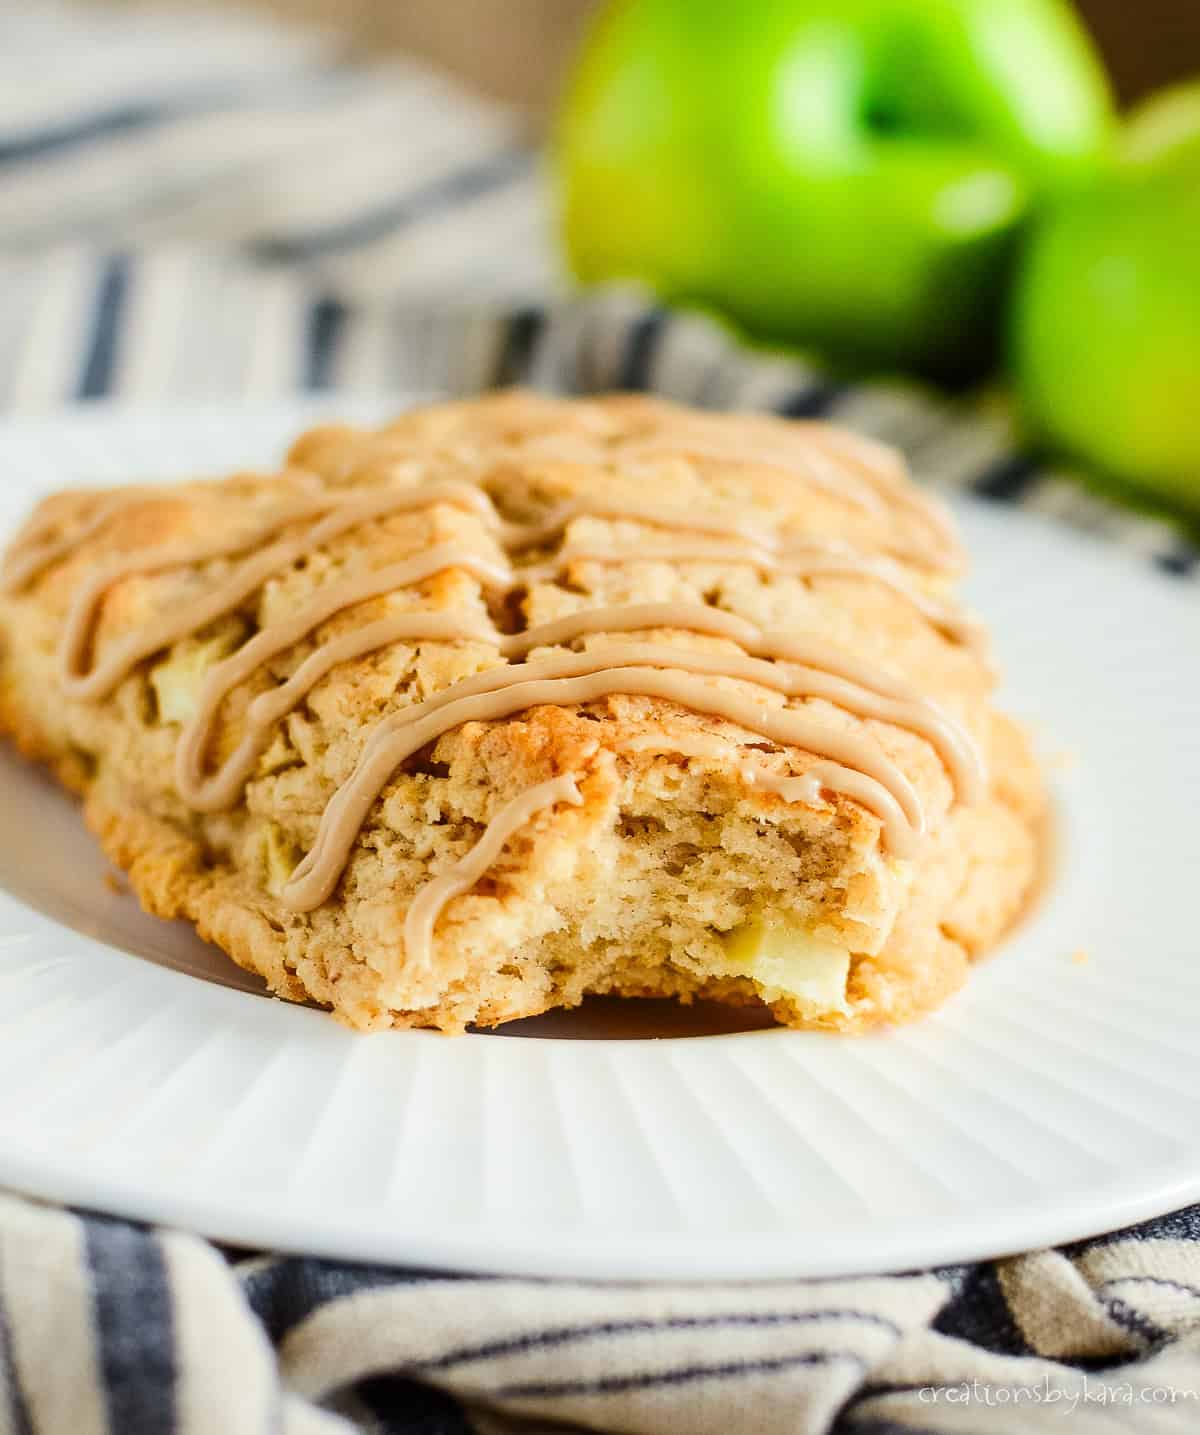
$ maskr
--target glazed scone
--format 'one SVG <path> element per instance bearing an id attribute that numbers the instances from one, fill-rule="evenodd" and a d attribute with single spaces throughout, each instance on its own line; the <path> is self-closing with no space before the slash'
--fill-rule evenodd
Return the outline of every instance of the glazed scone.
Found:
<path id="1" fill-rule="evenodd" d="M 820 423 L 706 414 L 635 396 L 562 401 L 515 392 L 414 410 L 378 433 L 330 426 L 301 437 L 281 472 L 155 488 L 61 493 L 43 502 L 7 554 L 0 598 L 0 727 L 84 797 L 87 820 L 151 913 L 185 918 L 284 997 L 318 1001 L 354 1027 L 490 1025 L 578 1003 L 590 992 L 764 1004 L 786 1024 L 850 1030 L 909 1019 L 941 1003 L 1022 906 L 1035 875 L 1042 785 L 1021 731 L 990 706 L 994 677 L 982 632 L 953 597 L 962 556 L 950 522 L 912 485 L 889 450 Z"/>

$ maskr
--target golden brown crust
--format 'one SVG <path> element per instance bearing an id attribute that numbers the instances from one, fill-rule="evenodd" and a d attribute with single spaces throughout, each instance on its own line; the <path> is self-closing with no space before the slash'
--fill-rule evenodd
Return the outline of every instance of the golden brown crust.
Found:
<path id="1" fill-rule="evenodd" d="M 728 563 L 638 561 L 650 538 L 644 526 L 583 516 L 568 525 L 567 546 L 624 544 L 632 560 L 619 565 L 583 561 L 515 601 L 490 595 L 461 567 L 335 615 L 313 636 L 320 640 L 397 611 L 467 612 L 506 626 L 531 626 L 599 605 L 687 600 L 828 642 L 915 682 L 973 735 L 992 772 L 985 801 L 962 808 L 938 753 L 915 732 L 805 699 L 834 728 L 869 733 L 920 794 L 932 835 L 911 864 L 887 854 L 874 815 L 843 797 L 805 806 L 747 784 L 745 762 L 777 775 L 802 775 L 815 755 L 765 744 L 730 723 L 651 698 L 618 694 L 581 706 L 541 708 L 451 730 L 394 775 L 368 816 L 334 900 L 303 914 L 279 901 L 280 881 L 312 843 L 328 799 L 350 773 L 374 722 L 502 660 L 485 642 L 401 641 L 335 668 L 278 727 L 237 807 L 202 815 L 181 802 L 171 773 L 181 702 L 203 665 L 300 606 L 326 583 L 448 542 L 497 560 L 496 539 L 475 513 L 448 504 L 388 517 L 339 537 L 270 580 L 233 615 L 138 666 L 103 702 L 65 701 L 56 694 L 55 648 L 76 587 L 97 563 L 150 546 L 206 540 L 321 482 L 346 488 L 372 484 L 396 465 L 419 463 L 443 477 L 485 466 L 485 486 L 508 519 L 593 491 L 646 497 L 714 514 L 749 514 L 876 552 L 903 545 L 916 531 L 908 509 L 867 510 L 756 462 L 669 458 L 627 473 L 564 457 L 513 460 L 514 439 L 668 435 L 693 419 L 668 404 L 621 396 L 584 403 L 508 395 L 416 411 L 376 435 L 326 427 L 297 441 L 284 476 L 250 476 L 145 495 L 18 591 L 0 598 L 0 727 L 86 799 L 87 820 L 150 912 L 187 919 L 285 997 L 322 1002 L 355 1027 L 492 1023 L 578 1002 L 589 991 L 758 1001 L 755 983 L 721 970 L 722 934 L 769 908 L 852 951 L 848 1013 L 818 1013 L 792 1000 L 771 1003 L 782 1021 L 847 1029 L 913 1017 L 942 1001 L 1017 913 L 1034 875 L 1042 785 L 1021 732 L 991 709 L 988 665 L 879 585 L 849 577 L 793 578 Z M 422 884 L 468 852 L 503 802 L 561 773 L 576 773 L 584 803 L 545 811 L 514 836 L 482 882 L 449 904 L 437 926 L 433 968 L 417 972 L 404 956 L 404 913 Z M 231 559 L 123 580 L 105 596 L 95 650 L 228 573 Z M 286 679 L 314 646 L 307 638 L 256 672 L 223 703 L 209 756 L 215 765 L 239 742 L 250 700 Z M 43 503 L 33 521 L 58 535 L 94 516 L 105 495 L 62 493 Z M 721 439 L 758 454 L 782 421 L 726 418 Z M 673 632 L 672 645 L 726 652 L 728 640 Z M 945 586 L 913 563 L 909 577 L 931 594 Z M 575 645 L 595 649 L 614 639 L 599 633 Z"/>

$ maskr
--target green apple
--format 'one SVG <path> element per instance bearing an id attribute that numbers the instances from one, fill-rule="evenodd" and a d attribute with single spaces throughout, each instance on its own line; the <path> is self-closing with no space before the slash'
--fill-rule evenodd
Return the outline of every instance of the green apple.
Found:
<path id="1" fill-rule="evenodd" d="M 760 338 L 815 346 L 857 365 L 901 365 L 947 372 L 983 348 L 1002 297 L 1015 234 L 1039 198 L 1088 176 L 1109 147 L 1112 107 L 1101 65 L 1065 0 L 618 0 L 603 10 L 585 44 L 560 114 L 555 151 L 565 246 L 576 275 L 585 282 L 630 275 L 650 281 L 664 297 L 714 307 Z"/>
<path id="2" fill-rule="evenodd" d="M 1134 168 L 1165 170 L 1188 166 L 1200 166 L 1200 81 L 1165 90 L 1152 97 L 1128 117 L 1121 145 L 1121 155 L 1126 163 Z"/>
<path id="3" fill-rule="evenodd" d="M 1132 118 L 1116 173 L 1048 213 L 1031 236 L 1019 273 L 1012 322 L 1012 358 L 1018 396 L 1027 423 L 1048 442 L 1172 505 L 1200 514 L 1200 85 L 1167 93 Z"/>

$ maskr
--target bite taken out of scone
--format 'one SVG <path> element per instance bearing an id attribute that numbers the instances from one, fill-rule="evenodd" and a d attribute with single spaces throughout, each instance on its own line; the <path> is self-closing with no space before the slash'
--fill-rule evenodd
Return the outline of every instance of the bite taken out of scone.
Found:
<path id="1" fill-rule="evenodd" d="M 1043 788 L 1022 732 L 990 705 L 995 676 L 983 630 L 954 597 L 964 558 L 952 524 L 886 448 L 823 423 L 705 414 L 633 395 L 571 401 L 509 393 L 412 410 L 378 432 L 329 425 L 300 437 L 280 472 L 157 487 L 62 492 L 43 501 L 7 552 L 0 596 L 0 727 L 83 796 L 87 820 L 151 913 L 185 918 L 284 997 L 320 1002 L 353 1027 L 489 1025 L 579 1003 L 589 992 L 765 1004 L 784 1024 L 848 1030 L 914 1018 L 944 1000 L 1017 914 L 1035 879 Z"/>

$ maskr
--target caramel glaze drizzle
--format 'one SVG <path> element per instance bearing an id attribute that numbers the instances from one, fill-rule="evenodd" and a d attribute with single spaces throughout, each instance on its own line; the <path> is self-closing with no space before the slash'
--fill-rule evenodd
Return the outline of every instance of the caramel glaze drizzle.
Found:
<path id="1" fill-rule="evenodd" d="M 816 683 L 771 664 L 747 658 L 652 645 L 612 644 L 593 650 L 486 670 L 375 724 L 353 773 L 334 794 L 321 818 L 315 843 L 280 892 L 283 901 L 298 912 L 321 906 L 333 892 L 366 816 L 397 767 L 417 750 L 464 723 L 495 721 L 536 706 L 581 704 L 616 694 L 655 697 L 735 724 L 774 742 L 802 747 L 840 765 L 823 785 L 841 791 L 841 767 L 851 768 L 860 799 L 881 819 L 888 848 L 898 856 L 910 856 L 925 829 L 920 799 L 904 774 L 868 738 L 837 729 L 804 711 L 766 707 L 758 700 L 714 686 L 687 674 L 730 677 L 771 687 L 787 696 L 811 696 Z M 887 711 L 899 718 L 904 708 L 899 702 L 855 692 L 846 684 L 846 700 L 873 715 Z M 965 785 L 968 797 L 975 796 L 983 776 L 972 762 Z M 898 805 L 904 825 L 895 821 Z"/>
<path id="2" fill-rule="evenodd" d="M 538 784 L 507 802 L 488 823 L 478 843 L 455 865 L 424 885 L 410 904 L 404 923 L 404 949 L 409 962 L 428 967 L 432 949 L 433 932 L 438 918 L 449 901 L 470 890 L 496 861 L 510 837 L 540 812 L 561 802 L 577 806 L 582 804 L 583 798 L 572 775 L 563 775 Z"/>
<path id="3" fill-rule="evenodd" d="M 909 583 L 900 567 L 886 558 L 863 555 L 833 541 L 787 545 L 775 553 L 751 543 L 740 545 L 692 543 L 676 540 L 660 546 L 642 545 L 631 551 L 582 544 L 566 548 L 548 562 L 521 570 L 525 583 L 553 579 L 576 562 L 594 562 L 613 565 L 644 561 L 674 563 L 689 561 L 751 567 L 760 572 L 804 578 L 826 576 L 873 579 L 910 605 L 944 636 L 985 658 L 988 640 L 984 628 L 968 612 Z"/>
<path id="4" fill-rule="evenodd" d="M 70 556 L 76 548 L 143 500 L 164 497 L 162 488 L 128 485 L 116 496 L 107 495 L 92 514 L 62 536 L 53 537 L 54 524 L 45 520 L 29 523 L 6 552 L 0 579 L 0 594 L 15 593 L 27 586 L 44 570 Z M 323 492 L 323 487 L 313 474 L 297 470 L 286 470 L 279 478 L 292 480 L 318 494 Z M 302 505 L 297 511 L 302 516 L 326 511 L 329 500 L 306 510 Z M 248 542 L 253 543 L 256 535 L 250 534 Z M 239 551 L 230 547 L 229 552 Z"/>
<path id="5" fill-rule="evenodd" d="M 76 547 L 95 535 L 134 501 L 126 494 L 119 499 L 101 505 L 94 514 L 61 537 L 53 538 L 46 534 L 44 525 L 33 527 L 7 552 L 3 572 L 0 576 L 0 593 L 14 593 L 26 586 L 44 569 L 68 557 Z"/>
<path id="6" fill-rule="evenodd" d="M 73 598 L 59 650 L 60 682 L 66 696 L 85 700 L 103 698 L 143 659 L 238 607 L 273 575 L 336 537 L 367 522 L 404 511 L 422 510 L 440 502 L 471 506 L 485 512 L 491 510 L 486 494 L 463 483 L 443 482 L 419 488 L 387 489 L 340 501 L 333 495 L 296 501 L 243 535 L 176 547 L 131 553 L 99 569 L 81 584 Z M 89 666 L 90 651 L 102 601 L 109 589 L 122 578 L 165 571 L 242 553 L 272 538 L 282 527 L 324 514 L 320 521 L 301 535 L 267 544 L 215 587 L 108 646 L 101 660 Z M 423 571 L 407 582 L 431 576 Z"/>
<path id="7" fill-rule="evenodd" d="M 60 681 L 65 696 L 86 700 L 105 697 L 141 660 L 239 606 L 272 575 L 338 535 L 373 519 L 447 503 L 476 511 L 511 552 L 547 542 L 576 517 L 620 518 L 693 533 L 732 533 L 747 541 L 743 549 L 687 546 L 637 550 L 622 557 L 744 562 L 761 570 L 804 576 L 827 574 L 874 579 L 906 599 L 949 639 L 978 647 L 982 631 L 970 618 L 907 582 L 897 565 L 854 552 L 838 542 L 777 543 L 778 553 L 767 551 L 772 538 L 747 521 L 684 512 L 659 505 L 582 499 L 559 506 L 549 519 L 527 526 L 500 521 L 487 494 L 469 482 L 446 480 L 411 487 L 383 489 L 348 499 L 328 493 L 284 505 L 258 526 L 242 534 L 198 543 L 132 553 L 99 568 L 83 582 L 73 598 L 60 647 Z M 240 554 L 265 542 L 288 525 L 318 516 L 321 520 L 305 534 L 270 543 L 216 587 L 108 646 L 102 660 L 88 666 L 94 633 L 104 595 L 123 578 L 171 570 Z M 65 541 L 39 545 L 4 575 L 11 590 L 25 585 L 67 547 Z M 611 562 L 607 550 L 561 554 L 555 572 L 580 557 Z M 507 578 L 510 588 L 546 577 L 545 565 Z M 88 536 L 114 515 L 105 511 L 84 524 Z M 485 582 L 481 558 L 463 563 Z M 440 570 L 433 569 L 403 580 L 412 583 Z"/>
<path id="8" fill-rule="evenodd" d="M 691 429 L 673 428 L 670 433 L 635 436 L 613 444 L 585 436 L 553 434 L 531 436 L 505 449 L 501 462 L 555 461 L 628 470 L 636 465 L 680 458 L 738 465 L 749 464 L 785 473 L 874 517 L 887 517 L 889 510 L 901 510 L 924 530 L 922 539 L 884 540 L 893 555 L 944 573 L 961 572 L 964 554 L 951 518 L 936 500 L 911 486 L 901 461 L 884 445 L 818 421 L 801 421 L 790 426 L 800 431 L 795 442 L 780 444 L 777 435 L 761 446 L 732 441 L 694 421 Z M 446 455 L 468 467 L 480 460 L 468 446 L 450 445 Z M 390 453 L 419 461 L 424 455 L 414 447 L 392 446 Z M 727 521 L 719 531 L 732 531 Z"/>
<path id="9" fill-rule="evenodd" d="M 727 638 L 753 656 L 703 654 L 668 646 L 639 649 L 639 661 L 721 674 L 775 688 L 789 696 L 821 697 L 865 718 L 875 718 L 904 726 L 929 740 L 952 775 L 961 800 L 974 801 L 978 794 L 979 759 L 965 733 L 905 684 L 818 641 L 762 631 L 751 622 L 716 609 L 679 602 L 588 609 L 517 634 L 502 635 L 481 619 L 423 612 L 396 614 L 338 636 L 311 653 L 287 682 L 255 698 L 248 708 L 244 737 L 219 770 L 209 776 L 205 769 L 205 755 L 219 706 L 230 691 L 270 658 L 291 646 L 337 610 L 394 585 L 394 570 L 382 569 L 323 591 L 316 602 L 257 636 L 209 672 L 177 746 L 175 779 L 182 798 L 197 810 L 218 811 L 235 803 L 275 725 L 335 665 L 403 639 L 471 640 L 492 645 L 510 664 L 461 681 L 445 691 L 460 696 L 481 679 L 519 681 L 547 664 L 515 663 L 536 649 L 564 644 L 589 633 L 628 633 L 653 629 L 674 629 Z M 435 549 L 421 559 L 432 572 L 443 566 L 466 566 L 471 554 L 444 554 Z M 628 650 L 603 648 L 587 654 L 566 656 L 590 660 Z M 782 659 L 800 665 L 793 673 L 756 658 Z"/>
<path id="10" fill-rule="evenodd" d="M 829 761 L 817 761 L 801 776 L 775 775 L 757 768 L 743 767 L 740 774 L 748 786 L 779 796 L 786 802 L 813 806 L 820 801 L 823 790 L 835 791 L 874 812 L 881 822 L 886 846 L 898 855 L 911 855 L 918 834 L 914 834 L 901 804 L 869 776 Z"/>
<path id="11" fill-rule="evenodd" d="M 450 544 L 327 586 L 300 611 L 268 627 L 210 671 L 177 748 L 176 781 L 182 798 L 198 810 L 216 811 L 235 803 L 273 727 L 333 666 L 405 638 L 482 642 L 510 662 L 478 673 L 376 724 L 354 770 L 323 813 L 315 843 L 280 894 L 295 911 L 312 910 L 332 895 L 368 812 L 397 766 L 418 749 L 465 722 L 497 720 L 536 705 L 584 703 L 619 693 L 658 698 L 732 722 L 775 742 L 803 747 L 821 756 L 802 778 L 747 775 L 747 781 L 792 801 L 815 802 L 824 788 L 851 797 L 879 817 L 886 846 L 897 856 L 910 856 L 925 827 L 921 801 L 903 773 L 868 738 L 821 723 L 807 712 L 775 707 L 702 680 L 719 676 L 772 689 L 789 698 L 821 698 L 855 715 L 903 726 L 930 742 L 949 771 L 960 801 L 974 801 L 983 787 L 982 764 L 967 733 L 905 683 L 814 640 L 763 631 L 749 621 L 699 604 L 659 603 L 589 610 L 510 636 L 469 615 L 410 612 L 381 619 L 318 645 L 286 682 L 250 703 L 243 740 L 216 773 L 206 772 L 205 757 L 220 704 L 233 688 L 339 611 L 454 568 L 470 572 L 483 586 L 510 593 L 580 561 L 709 560 L 804 576 L 826 573 L 875 579 L 908 600 L 951 640 L 975 645 L 979 632 L 969 620 L 908 582 L 899 566 L 831 542 L 786 542 L 751 521 L 601 497 L 566 501 L 539 522 L 520 524 L 502 520 L 476 477 L 344 495 L 322 490 L 274 510 L 256 527 L 231 537 L 124 555 L 91 574 L 73 596 L 58 654 L 64 695 L 92 701 L 105 697 L 145 658 L 239 607 L 271 576 L 353 527 L 393 514 L 448 503 L 475 512 L 509 554 L 549 543 L 577 516 L 622 519 L 683 533 L 733 535 L 741 546 L 680 542 L 630 552 L 570 550 L 521 571 Z M 235 557 L 259 549 L 205 592 L 92 654 L 103 596 L 121 579 Z M 535 787 L 500 811 L 469 858 L 422 891 L 410 912 L 412 942 L 426 952 L 433 923 L 445 902 L 479 878 L 478 853 L 498 852 L 516 827 L 543 807 L 579 797 L 571 777 Z M 843 444 L 840 456 L 861 470 L 859 485 L 840 491 L 864 508 L 890 501 L 920 512 L 935 540 L 921 556 L 932 565 L 957 553 L 955 537 L 933 506 Z M 2 586 L 15 592 L 123 511 L 127 500 L 104 506 L 66 538 L 35 536 L 9 555 Z M 715 653 L 659 644 L 614 644 L 532 660 L 529 653 L 592 633 L 630 633 L 669 628 L 726 638 L 746 654 Z M 783 459 L 683 440 L 672 451 L 791 468 Z M 670 444 L 645 441 L 593 456 L 607 462 L 661 457 Z M 316 519 L 298 537 L 277 537 L 289 525 Z M 836 457 L 842 438 L 821 433 Z"/>

